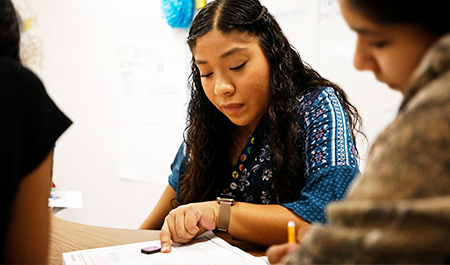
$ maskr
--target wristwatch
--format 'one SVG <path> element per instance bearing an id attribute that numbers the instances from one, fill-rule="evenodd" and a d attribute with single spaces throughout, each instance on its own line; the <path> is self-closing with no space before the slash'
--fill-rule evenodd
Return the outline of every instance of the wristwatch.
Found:
<path id="1" fill-rule="evenodd" d="M 217 197 L 217 201 L 219 204 L 220 209 L 219 210 L 219 216 L 218 220 L 217 225 L 218 230 L 221 231 L 228 232 L 228 228 L 230 220 L 230 218 L 231 206 L 235 205 L 235 201 L 233 198 L 221 197 Z"/>

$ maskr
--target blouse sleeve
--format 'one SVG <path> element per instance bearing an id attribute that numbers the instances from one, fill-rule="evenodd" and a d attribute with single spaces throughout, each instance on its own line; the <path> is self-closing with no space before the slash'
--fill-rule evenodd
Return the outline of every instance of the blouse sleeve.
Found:
<path id="1" fill-rule="evenodd" d="M 292 210 L 308 222 L 320 222 L 325 223 L 325 207 L 332 201 L 341 200 L 344 196 L 351 182 L 359 172 L 355 148 L 350 129 L 348 118 L 339 97 L 333 88 L 322 88 L 320 93 L 315 100 L 307 102 L 309 98 L 305 96 L 301 105 L 309 107 L 305 109 L 304 115 L 303 128 L 306 139 L 305 150 L 306 154 L 305 185 L 297 201 L 288 203 L 282 205 Z"/>
<path id="2" fill-rule="evenodd" d="M 172 172 L 168 179 L 170 187 L 171 186 L 177 193 L 178 197 L 179 178 L 182 175 L 186 172 L 187 166 L 187 160 L 185 156 L 185 145 L 183 141 L 171 165 L 171 170 Z"/>
<path id="3" fill-rule="evenodd" d="M 0 94 L 0 115 L 2 123 L 2 129 L 0 133 L 1 150 L 0 155 L 0 174 L 3 179 L 21 178 L 29 173 L 39 165 L 54 146 L 56 141 L 65 130 L 70 126 L 71 122 L 58 108 L 48 95 L 42 83 L 36 75 L 18 63 L 6 60 L 0 61 L 0 81 L 1 85 Z"/>

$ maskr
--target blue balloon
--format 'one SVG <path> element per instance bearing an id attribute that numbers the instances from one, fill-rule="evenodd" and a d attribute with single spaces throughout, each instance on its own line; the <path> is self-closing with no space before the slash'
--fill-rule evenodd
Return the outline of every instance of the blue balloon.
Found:
<path id="1" fill-rule="evenodd" d="M 181 28 L 188 29 L 193 19 L 194 11 L 195 11 L 194 0 L 162 0 L 162 10 L 163 16 L 166 20 L 169 25 L 173 28 Z"/>

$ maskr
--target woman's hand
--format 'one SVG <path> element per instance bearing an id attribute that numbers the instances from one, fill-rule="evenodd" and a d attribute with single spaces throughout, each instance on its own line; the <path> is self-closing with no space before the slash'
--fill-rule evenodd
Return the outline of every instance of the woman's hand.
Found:
<path id="1" fill-rule="evenodd" d="M 298 250 L 303 242 L 304 242 L 310 229 L 309 225 L 306 227 L 302 227 L 296 231 L 297 235 L 297 243 L 291 244 L 293 243 L 287 243 L 283 244 L 273 245 L 268 248 L 266 252 L 267 257 L 270 264 L 277 264 L 288 254 Z"/>
<path id="2" fill-rule="evenodd" d="M 266 254 L 268 258 L 269 263 L 272 264 L 278 264 L 286 255 L 295 251 L 299 249 L 301 244 L 297 243 L 293 244 L 287 243 L 284 244 L 277 245 L 273 245 L 267 249 Z"/>
<path id="3" fill-rule="evenodd" d="M 193 203 L 180 206 L 170 211 L 166 217 L 162 227 L 160 236 L 161 246 L 161 253 L 167 253 L 171 251 L 171 240 L 176 243 L 186 243 L 191 241 L 196 236 L 208 230 L 215 230 L 219 213 L 219 204 L 215 201 L 209 201 L 207 202 Z"/>

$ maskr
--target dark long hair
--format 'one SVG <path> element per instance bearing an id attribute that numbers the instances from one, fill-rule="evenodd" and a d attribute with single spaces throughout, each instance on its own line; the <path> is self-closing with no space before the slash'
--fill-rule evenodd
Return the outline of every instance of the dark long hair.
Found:
<path id="1" fill-rule="evenodd" d="M 323 86 L 333 87 L 340 95 L 349 118 L 352 132 L 356 132 L 356 124 L 361 121 L 357 111 L 348 101 L 346 95 L 340 88 L 322 77 L 310 67 L 302 61 L 297 51 L 291 46 L 273 17 L 257 0 L 216 0 L 206 5 L 198 14 L 194 20 L 189 32 L 188 43 L 192 51 L 196 44 L 197 39 L 214 29 L 226 34 L 236 31 L 259 37 L 259 44 L 270 66 L 270 86 L 271 96 L 268 110 L 269 142 L 274 179 L 274 188 L 272 202 L 285 202 L 297 200 L 299 192 L 304 185 L 304 171 L 305 157 L 300 157 L 298 146 L 304 145 L 304 139 L 297 139 L 298 130 L 297 122 L 297 101 L 300 96 L 317 88 Z M 178 199 L 181 203 L 188 203 L 197 201 L 214 200 L 220 191 L 220 181 L 229 170 L 230 165 L 228 155 L 232 141 L 233 123 L 209 101 L 202 87 L 199 71 L 192 58 L 192 71 L 189 84 L 191 98 L 189 103 L 187 132 L 185 141 L 187 146 L 188 168 L 181 182 Z"/>
<path id="2" fill-rule="evenodd" d="M 16 12 L 10 0 L 0 0 L 0 59 L 11 59 L 15 61 L 20 62 L 20 35 L 19 24 Z"/>
<path id="3" fill-rule="evenodd" d="M 348 0 L 351 7 L 363 13 L 368 18 L 376 23 L 387 24 L 415 24 L 423 26 L 427 31 L 436 37 L 439 37 L 450 32 L 450 24 L 448 21 L 448 1 L 438 0 L 419 1 L 401 0 Z"/>

